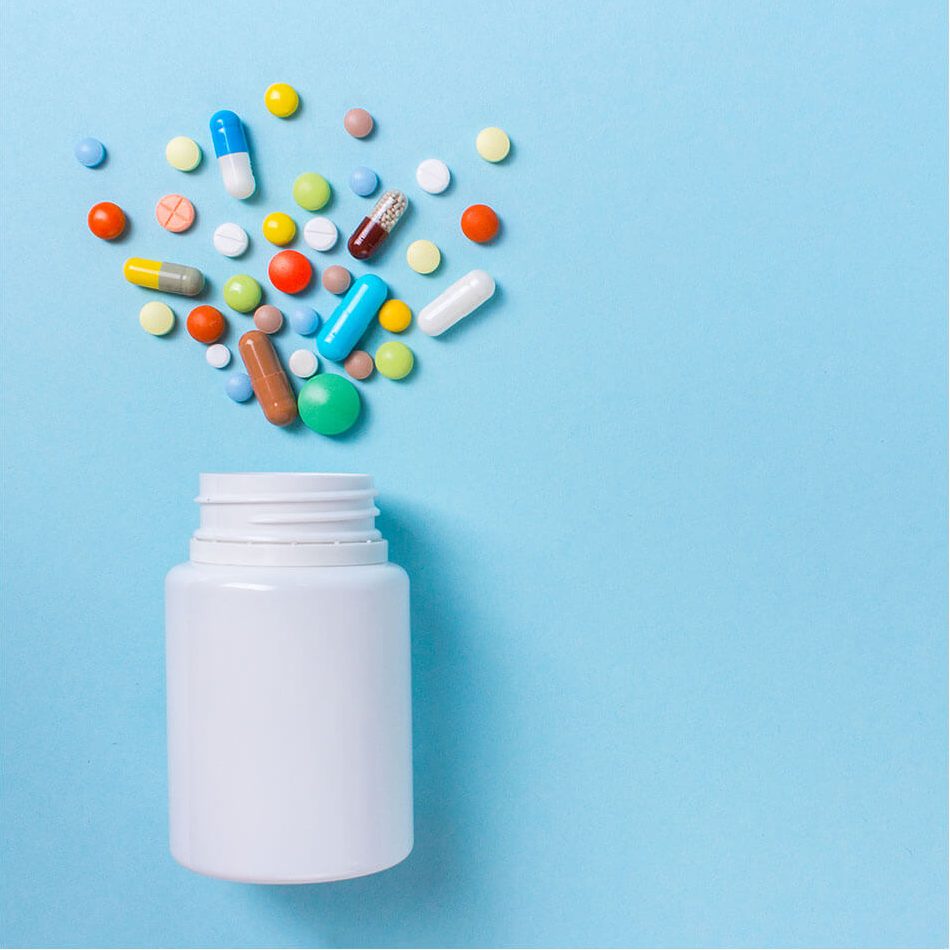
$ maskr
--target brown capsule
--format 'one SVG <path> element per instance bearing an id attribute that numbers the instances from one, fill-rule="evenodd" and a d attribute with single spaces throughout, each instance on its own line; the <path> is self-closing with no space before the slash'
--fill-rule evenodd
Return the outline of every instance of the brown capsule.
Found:
<path id="1" fill-rule="evenodd" d="M 244 333 L 239 342 L 239 350 L 251 381 L 254 393 L 267 420 L 276 426 L 286 426 L 298 418 L 297 402 L 275 349 L 267 335 L 258 329 Z"/>

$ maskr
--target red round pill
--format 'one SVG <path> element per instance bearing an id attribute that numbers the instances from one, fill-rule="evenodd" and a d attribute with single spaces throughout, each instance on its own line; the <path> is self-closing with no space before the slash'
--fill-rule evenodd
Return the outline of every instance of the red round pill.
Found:
<path id="1" fill-rule="evenodd" d="M 200 305 L 191 310 L 187 318 L 186 325 L 188 333 L 197 341 L 206 344 L 213 344 L 222 337 L 227 326 L 225 318 L 217 308 L 209 305 Z"/>
<path id="2" fill-rule="evenodd" d="M 99 202 L 89 210 L 87 221 L 90 231 L 96 236 L 105 240 L 113 240 L 117 238 L 123 233 L 126 223 L 125 214 L 119 206 L 111 202 Z"/>
<path id="3" fill-rule="evenodd" d="M 271 282 L 276 289 L 288 294 L 301 293 L 309 284 L 312 277 L 313 269 L 309 260 L 302 253 L 292 250 L 284 250 L 274 255 L 268 266 L 268 276 Z"/>
<path id="4" fill-rule="evenodd" d="M 490 241 L 497 235 L 499 228 L 499 220 L 497 215 L 491 207 L 481 204 L 477 204 L 469 207 L 464 211 L 461 217 L 461 229 L 464 235 L 474 242 L 483 243 Z"/>

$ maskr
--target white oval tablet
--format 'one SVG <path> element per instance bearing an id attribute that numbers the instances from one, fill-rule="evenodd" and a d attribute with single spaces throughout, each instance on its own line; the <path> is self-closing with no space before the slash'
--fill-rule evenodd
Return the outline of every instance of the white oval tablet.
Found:
<path id="1" fill-rule="evenodd" d="M 217 227 L 213 235 L 213 245 L 218 252 L 227 257 L 238 257 L 248 249 L 249 239 L 245 230 L 236 223 L 228 222 Z"/>
<path id="2" fill-rule="evenodd" d="M 328 251 L 336 244 L 338 237 L 338 231 L 334 223 L 329 219 L 323 216 L 314 216 L 305 223 L 303 236 L 305 241 L 312 249 L 319 251 Z"/>
<path id="3" fill-rule="evenodd" d="M 430 158 L 421 162 L 416 171 L 416 180 L 420 187 L 425 191 L 431 194 L 440 194 L 448 188 L 451 178 L 450 170 L 444 162 L 438 159 Z"/>
<path id="4" fill-rule="evenodd" d="M 224 344 L 216 343 L 208 347 L 206 353 L 206 357 L 208 364 L 217 369 L 221 369 L 227 366 L 231 360 L 231 353 L 228 347 Z"/>
<path id="5" fill-rule="evenodd" d="M 308 378 L 313 376 L 317 372 L 318 364 L 318 360 L 316 355 L 313 351 L 305 349 L 298 349 L 291 354 L 288 361 L 288 365 L 292 373 L 301 378 Z"/>

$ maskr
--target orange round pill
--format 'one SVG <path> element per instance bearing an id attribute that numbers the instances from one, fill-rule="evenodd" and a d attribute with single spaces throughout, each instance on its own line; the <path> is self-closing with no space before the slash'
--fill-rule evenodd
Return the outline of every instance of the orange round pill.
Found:
<path id="1" fill-rule="evenodd" d="M 90 231 L 96 236 L 104 240 L 113 240 L 117 238 L 123 233 L 126 223 L 125 214 L 119 206 L 111 202 L 100 202 L 93 206 L 88 213 L 87 222 Z"/>
<path id="2" fill-rule="evenodd" d="M 477 204 L 469 207 L 464 211 L 461 217 L 461 229 L 464 235 L 474 242 L 483 243 L 490 241 L 497 235 L 499 228 L 499 220 L 497 215 L 491 207 L 481 204 Z"/>
<path id="3" fill-rule="evenodd" d="M 274 255 L 268 265 L 268 275 L 271 282 L 276 289 L 287 294 L 295 294 L 305 290 L 311 281 L 313 270 L 311 263 L 303 254 L 293 250 L 284 250 Z"/>
<path id="4" fill-rule="evenodd" d="M 224 317 L 218 309 L 209 305 L 200 305 L 191 310 L 187 318 L 186 325 L 188 333 L 197 341 L 206 344 L 211 344 L 219 340 L 224 333 L 227 325 Z"/>
<path id="5" fill-rule="evenodd" d="M 178 194 L 170 194 L 162 197 L 158 202 L 155 210 L 156 218 L 162 227 L 174 233 L 178 233 L 188 230 L 195 221 L 195 209 L 191 202 L 183 196 Z"/>

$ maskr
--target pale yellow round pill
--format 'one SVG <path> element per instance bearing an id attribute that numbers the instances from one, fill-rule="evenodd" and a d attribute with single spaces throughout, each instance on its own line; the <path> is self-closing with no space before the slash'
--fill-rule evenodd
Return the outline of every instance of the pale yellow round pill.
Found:
<path id="1" fill-rule="evenodd" d="M 427 240 L 416 240 L 409 245 L 406 256 L 407 262 L 412 269 L 420 274 L 429 274 L 437 269 L 441 260 L 441 254 L 438 247 L 432 242 Z"/>
<path id="2" fill-rule="evenodd" d="M 145 304 L 140 310 L 139 319 L 140 324 L 145 331 L 153 335 L 160 336 L 167 334 L 173 328 L 175 321 L 174 313 L 168 305 L 159 301 L 152 301 Z"/>
<path id="3" fill-rule="evenodd" d="M 200 147 L 193 139 L 185 136 L 178 136 L 169 141 L 165 151 L 166 159 L 170 165 L 178 170 L 187 172 L 195 169 L 201 163 L 202 153 Z"/>
<path id="4" fill-rule="evenodd" d="M 510 141 L 508 135 L 501 129 L 497 127 L 490 127 L 482 130 L 476 138 L 476 148 L 480 156 L 487 161 L 495 163 L 503 160 L 510 152 Z"/>

